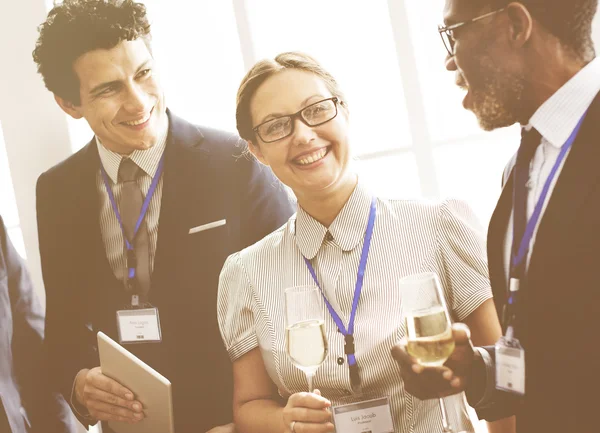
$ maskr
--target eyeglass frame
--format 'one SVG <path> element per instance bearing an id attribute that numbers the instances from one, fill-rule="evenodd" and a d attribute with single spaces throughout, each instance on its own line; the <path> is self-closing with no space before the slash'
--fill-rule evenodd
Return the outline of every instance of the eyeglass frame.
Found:
<path id="1" fill-rule="evenodd" d="M 294 129 L 295 119 L 299 118 L 301 122 L 311 128 L 319 126 L 324 124 L 332 120 L 337 117 L 338 111 L 338 103 L 343 103 L 338 97 L 334 96 L 313 103 L 292 114 L 278 117 L 264 121 L 251 130 L 266 144 L 275 142 L 283 139 L 288 137 L 294 133 Z M 334 101 L 334 106 L 336 111 L 334 116 L 327 120 L 323 122 L 316 124 L 312 125 L 308 124 L 306 120 L 302 117 L 301 113 L 305 110 L 311 107 L 329 100 Z M 288 118 L 289 116 L 291 123 L 291 128 L 290 133 L 284 136 L 274 140 L 269 141 L 265 141 L 261 136 L 258 130 L 261 126 L 273 121 L 284 118 Z"/>
<path id="2" fill-rule="evenodd" d="M 447 26 L 438 25 L 438 32 L 449 55 L 452 57 L 454 56 L 454 48 L 456 40 L 454 37 L 452 32 L 456 29 L 494 15 L 503 11 L 507 8 L 503 6 L 503 8 L 495 10 L 473 18 L 469 20 L 462 22 L 457 23 Z M 444 38 L 443 33 L 445 33 L 451 46 L 452 47 L 448 47 Z"/>

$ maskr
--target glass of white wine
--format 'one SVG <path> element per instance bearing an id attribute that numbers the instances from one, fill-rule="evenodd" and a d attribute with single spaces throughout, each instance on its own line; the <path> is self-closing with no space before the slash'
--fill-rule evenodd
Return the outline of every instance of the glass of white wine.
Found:
<path id="1" fill-rule="evenodd" d="M 400 280 L 402 315 L 406 326 L 407 352 L 422 365 L 430 367 L 442 366 L 452 353 L 455 345 L 452 335 L 451 320 L 445 302 L 440 283 L 436 274 L 431 272 L 407 276 Z M 444 400 L 440 397 L 439 404 L 442 415 L 443 432 L 456 433 L 450 424 Z"/>
<path id="2" fill-rule="evenodd" d="M 317 370 L 324 360 L 327 354 L 328 348 L 324 324 L 324 316 L 322 296 L 318 286 L 299 286 L 285 289 L 285 306 L 286 346 L 287 352 L 294 365 L 305 373 L 308 383 L 309 392 L 313 392 L 313 379 Z"/>

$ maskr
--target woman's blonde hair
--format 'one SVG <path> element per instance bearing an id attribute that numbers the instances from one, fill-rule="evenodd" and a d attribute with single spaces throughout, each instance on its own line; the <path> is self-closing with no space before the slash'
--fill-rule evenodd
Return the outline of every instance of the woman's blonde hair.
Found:
<path id="1" fill-rule="evenodd" d="M 273 60 L 267 59 L 259 61 L 250 69 L 243 79 L 238 89 L 236 101 L 236 126 L 240 137 L 247 141 L 254 141 L 254 134 L 250 109 L 250 103 L 256 91 L 265 80 L 275 74 L 288 69 L 296 69 L 312 73 L 319 77 L 323 80 L 331 94 L 336 97 L 341 101 L 341 105 L 347 108 L 345 99 L 336 81 L 331 74 L 324 69 L 315 59 L 308 55 L 298 52 L 286 52 L 276 56 Z"/>

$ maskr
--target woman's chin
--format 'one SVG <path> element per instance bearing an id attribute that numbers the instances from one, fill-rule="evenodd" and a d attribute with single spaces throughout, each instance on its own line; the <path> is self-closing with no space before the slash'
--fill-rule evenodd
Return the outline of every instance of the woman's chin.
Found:
<path id="1" fill-rule="evenodd" d="M 304 194 L 317 193 L 321 193 L 325 191 L 337 189 L 343 183 L 342 173 L 338 172 L 333 173 L 322 173 L 318 176 L 308 176 L 301 180 L 303 181 L 296 184 L 302 190 Z M 349 182 L 352 179 L 348 179 Z"/>

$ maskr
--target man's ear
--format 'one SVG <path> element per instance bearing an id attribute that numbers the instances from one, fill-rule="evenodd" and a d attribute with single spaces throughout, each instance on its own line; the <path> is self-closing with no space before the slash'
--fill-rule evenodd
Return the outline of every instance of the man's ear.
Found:
<path id="1" fill-rule="evenodd" d="M 533 28 L 533 19 L 526 6 L 520 3 L 512 2 L 505 9 L 511 24 L 510 33 L 510 42 L 517 48 L 519 48 L 526 44 L 529 39 L 530 39 Z"/>
<path id="2" fill-rule="evenodd" d="M 57 103 L 63 111 L 75 119 L 79 119 L 83 117 L 83 115 L 81 111 L 81 107 L 76 105 L 73 103 L 61 97 L 54 94 L 54 98 Z"/>
<path id="3" fill-rule="evenodd" d="M 267 166 L 269 166 L 268 162 L 265 159 L 261 151 L 259 146 L 248 140 L 247 143 L 248 143 L 248 147 L 250 151 L 258 161 Z"/>

